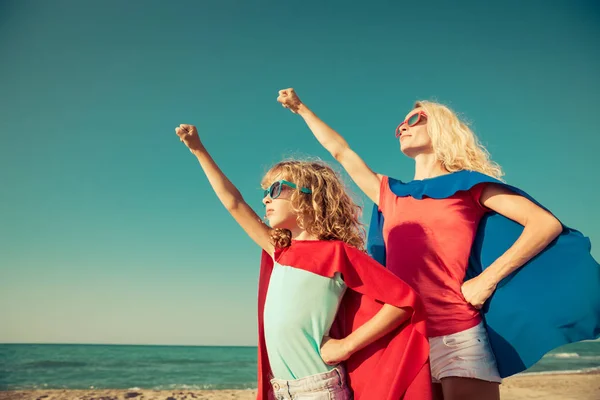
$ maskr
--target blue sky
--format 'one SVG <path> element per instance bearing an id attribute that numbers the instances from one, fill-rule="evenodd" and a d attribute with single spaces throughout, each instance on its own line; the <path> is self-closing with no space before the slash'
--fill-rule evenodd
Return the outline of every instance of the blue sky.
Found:
<path id="1" fill-rule="evenodd" d="M 270 165 L 288 156 L 316 156 L 333 162 L 298 118 L 276 104 L 277 90 L 293 86 L 309 106 L 341 133 L 375 171 L 406 180 L 412 179 L 413 162 L 400 154 L 393 130 L 417 98 L 445 102 L 468 119 L 497 162 L 505 169 L 507 182 L 527 190 L 564 221 L 592 238 L 594 257 L 600 258 L 600 217 L 595 207 L 600 200 L 597 168 L 600 143 L 597 115 L 600 105 L 600 7 L 592 1 L 475 2 L 390 2 L 174 1 L 12 1 L 0 2 L 0 182 L 0 342 L 252 345 L 256 342 L 256 290 L 259 250 L 221 207 L 197 163 L 173 133 L 179 123 L 195 123 L 207 148 L 254 208 L 262 216 L 260 178 Z M 358 193 L 368 222 L 372 203 Z"/>

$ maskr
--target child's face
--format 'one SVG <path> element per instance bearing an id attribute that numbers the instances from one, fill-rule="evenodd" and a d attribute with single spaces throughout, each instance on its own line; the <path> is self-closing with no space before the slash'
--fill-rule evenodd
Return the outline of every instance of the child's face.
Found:
<path id="1" fill-rule="evenodd" d="M 264 197 L 263 202 L 265 206 L 266 218 L 272 228 L 294 230 L 298 227 L 297 220 L 297 215 L 293 210 L 290 199 L 294 189 L 284 185 L 282 185 L 280 195 L 275 199 L 273 199 L 268 195 Z"/>

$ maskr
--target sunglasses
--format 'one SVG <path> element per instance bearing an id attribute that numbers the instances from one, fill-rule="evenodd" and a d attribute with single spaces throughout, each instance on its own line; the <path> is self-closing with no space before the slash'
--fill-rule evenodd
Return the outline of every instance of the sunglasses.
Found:
<path id="1" fill-rule="evenodd" d="M 271 199 L 275 199 L 279 197 L 281 193 L 283 185 L 290 187 L 297 190 L 297 185 L 291 182 L 284 180 L 279 180 L 270 185 L 270 187 L 264 191 L 263 198 L 265 198 L 268 194 Z M 313 192 L 309 188 L 302 187 L 298 189 L 303 193 L 309 194 Z"/>
<path id="2" fill-rule="evenodd" d="M 422 118 L 427 119 L 427 116 L 425 112 L 421 111 L 418 112 L 413 114 L 401 123 L 400 124 L 396 129 L 396 133 L 395 135 L 398 139 L 401 135 L 401 131 L 400 130 L 403 125 L 406 124 L 410 127 L 417 125 L 421 120 Z"/>

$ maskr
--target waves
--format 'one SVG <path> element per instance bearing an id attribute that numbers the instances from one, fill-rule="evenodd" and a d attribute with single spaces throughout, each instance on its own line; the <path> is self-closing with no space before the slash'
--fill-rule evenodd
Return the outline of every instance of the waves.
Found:
<path id="1" fill-rule="evenodd" d="M 0 390 L 57 389 L 124 389 L 183 390 L 254 389 L 256 385 L 257 348 L 253 347 L 133 346 L 38 345 L 0 345 Z M 544 374 L 600 372 L 600 341 L 575 343 L 552 352 L 523 374 Z"/>
<path id="2" fill-rule="evenodd" d="M 46 368 L 77 368 L 86 367 L 87 363 L 83 362 L 65 361 L 44 360 L 38 361 L 26 363 L 22 364 L 24 368 L 38 369 L 39 368 L 45 369 Z"/>
<path id="3" fill-rule="evenodd" d="M 188 384 L 180 383 L 159 385 L 138 387 L 139 386 L 130 387 L 96 386 L 93 385 L 85 387 L 78 386 L 76 387 L 72 387 L 65 385 L 50 385 L 45 383 L 24 385 L 0 385 L 0 391 L 13 390 L 45 390 L 68 389 L 88 389 L 103 390 L 107 389 L 138 390 L 168 390 L 166 391 L 176 390 L 254 390 L 257 386 L 255 381 L 251 382 L 224 384 Z"/>
<path id="4" fill-rule="evenodd" d="M 250 389 L 256 386 L 257 348 L 221 347 L 118 346 L 52 345 L 0 345 L 0 390 L 55 389 L 127 389 L 133 387 L 158 390 L 213 389 Z"/>
<path id="5" fill-rule="evenodd" d="M 598 360 L 600 363 L 600 355 L 581 355 L 577 353 L 550 353 L 545 356 L 545 358 L 550 359 L 554 358 L 555 359 L 570 359 L 591 360 L 589 361 Z"/>
<path id="6" fill-rule="evenodd" d="M 525 372 L 518 374 L 521 376 L 550 375 L 569 374 L 592 373 L 600 373 L 600 366 L 598 367 L 586 368 L 582 369 L 570 370 L 557 370 L 537 372 Z"/>
<path id="7" fill-rule="evenodd" d="M 575 353 L 558 353 L 554 354 L 550 354 L 549 357 L 560 358 L 578 358 L 580 357 L 579 354 Z"/>

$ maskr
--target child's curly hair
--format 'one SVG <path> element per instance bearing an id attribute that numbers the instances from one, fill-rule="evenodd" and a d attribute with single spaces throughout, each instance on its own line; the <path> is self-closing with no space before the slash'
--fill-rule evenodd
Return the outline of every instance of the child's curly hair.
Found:
<path id="1" fill-rule="evenodd" d="M 266 173 L 260 185 L 265 189 L 273 182 L 280 179 L 284 179 L 294 183 L 299 187 L 311 188 L 312 194 L 306 194 L 294 189 L 290 199 L 292 207 L 297 216 L 297 222 L 300 227 L 321 240 L 339 240 L 363 251 L 365 247 L 365 232 L 363 224 L 358 220 L 363 210 L 351 197 L 340 176 L 328 165 L 321 161 L 309 161 L 290 160 L 277 163 Z M 271 235 L 275 247 L 288 247 L 291 243 L 291 231 L 284 229 L 273 229 Z"/>

